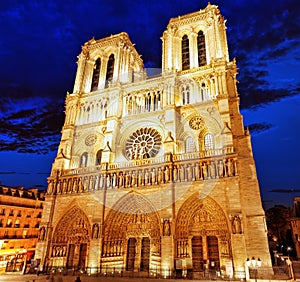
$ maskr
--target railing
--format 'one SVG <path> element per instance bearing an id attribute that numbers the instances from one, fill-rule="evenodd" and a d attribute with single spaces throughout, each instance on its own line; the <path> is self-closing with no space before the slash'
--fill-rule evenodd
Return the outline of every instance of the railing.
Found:
<path id="1" fill-rule="evenodd" d="M 237 166 L 237 156 L 234 154 L 232 146 L 228 148 L 212 150 L 203 152 L 189 153 L 179 155 L 166 154 L 163 156 L 156 158 L 143 159 L 111 164 L 105 163 L 98 166 L 66 170 L 62 171 L 58 179 L 53 176 L 49 178 L 48 194 L 78 193 L 102 189 L 110 189 L 114 188 L 123 189 L 131 187 L 146 187 L 152 185 L 160 185 L 170 183 L 200 181 L 229 177 L 233 177 L 238 175 Z"/>
<path id="2" fill-rule="evenodd" d="M 195 271 L 192 269 L 180 269 L 160 268 L 160 267 L 143 270 L 139 269 L 131 270 L 126 270 L 126 268 L 120 267 L 110 267 L 106 266 L 96 267 L 73 267 L 58 266 L 54 267 L 44 267 L 44 274 L 52 276 L 67 276 L 100 277 L 123 277 L 134 278 L 173 279 L 180 278 L 178 279 L 203 280 L 214 280 L 237 281 L 241 281 L 246 277 L 246 273 L 243 271 L 235 271 L 232 276 L 227 275 L 224 270 L 220 271 L 219 269 L 206 269 L 202 271 Z M 257 276 L 250 272 L 250 279 L 277 280 L 287 280 L 291 279 L 291 274 L 286 266 L 277 267 L 260 268 Z M 27 273 L 35 273 L 34 270 L 27 270 Z"/>

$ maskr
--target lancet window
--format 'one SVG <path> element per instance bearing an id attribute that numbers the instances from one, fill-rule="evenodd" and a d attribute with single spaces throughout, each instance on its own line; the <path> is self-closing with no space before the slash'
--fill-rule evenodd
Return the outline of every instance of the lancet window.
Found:
<path id="1" fill-rule="evenodd" d="M 183 85 L 181 89 L 182 93 L 182 101 L 183 105 L 188 104 L 190 104 L 190 86 L 188 85 Z"/>
<path id="2" fill-rule="evenodd" d="M 189 40 L 187 35 L 184 35 L 182 38 L 182 70 L 186 70 L 190 68 L 190 64 L 189 51 Z"/>
<path id="3" fill-rule="evenodd" d="M 96 154 L 96 160 L 95 165 L 100 165 L 101 164 L 102 154 L 103 150 L 99 150 Z"/>
<path id="4" fill-rule="evenodd" d="M 212 134 L 211 133 L 207 133 L 204 137 L 204 149 L 207 150 L 213 150 L 214 148 L 214 138 Z"/>
<path id="5" fill-rule="evenodd" d="M 205 41 L 205 37 L 202 31 L 199 31 L 198 34 L 197 38 L 198 56 L 198 64 L 199 66 L 203 66 L 207 64 L 206 59 L 206 54 Z"/>
<path id="6" fill-rule="evenodd" d="M 209 100 L 210 94 L 210 92 L 207 84 L 203 82 L 200 87 L 200 92 L 201 100 L 204 101 Z"/>
<path id="7" fill-rule="evenodd" d="M 187 137 L 185 141 L 185 152 L 187 153 L 191 152 L 195 152 L 196 151 L 196 147 L 195 140 L 191 137 Z"/>
<path id="8" fill-rule="evenodd" d="M 91 87 L 91 91 L 94 91 L 98 89 L 99 78 L 100 74 L 101 61 L 100 58 L 98 58 L 95 63 L 94 66 L 92 80 Z"/>
<path id="9" fill-rule="evenodd" d="M 79 167 L 86 167 L 87 165 L 88 158 L 88 154 L 89 153 L 85 152 L 81 155 L 80 159 L 80 163 Z"/>
<path id="10" fill-rule="evenodd" d="M 107 65 L 106 79 L 105 83 L 105 87 L 108 87 L 109 83 L 112 81 L 113 77 L 114 67 L 114 63 L 115 59 L 114 58 L 114 54 L 111 54 L 109 57 Z"/>

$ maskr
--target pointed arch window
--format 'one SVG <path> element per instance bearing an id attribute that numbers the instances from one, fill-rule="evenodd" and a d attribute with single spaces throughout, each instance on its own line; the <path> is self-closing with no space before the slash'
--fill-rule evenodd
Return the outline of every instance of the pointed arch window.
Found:
<path id="1" fill-rule="evenodd" d="M 80 163 L 79 167 L 86 167 L 87 165 L 88 158 L 88 154 L 89 153 L 85 152 L 81 155 L 80 159 Z"/>
<path id="2" fill-rule="evenodd" d="M 114 54 L 111 54 L 109 57 L 107 65 L 106 79 L 105 83 L 105 87 L 108 87 L 108 85 L 112 80 L 113 79 L 114 65 L 115 60 L 114 58 Z"/>
<path id="3" fill-rule="evenodd" d="M 196 151 L 196 147 L 195 140 L 191 137 L 187 137 L 185 141 L 185 152 L 187 153 L 191 152 L 195 152 Z"/>
<path id="4" fill-rule="evenodd" d="M 182 70 L 186 70 L 190 68 L 190 64 L 189 51 L 189 40 L 187 35 L 184 35 L 182 38 Z"/>
<path id="5" fill-rule="evenodd" d="M 212 134 L 211 133 L 207 133 L 204 137 L 204 149 L 207 150 L 213 150 L 214 148 L 214 138 Z"/>
<path id="6" fill-rule="evenodd" d="M 94 91 L 98 89 L 99 79 L 100 73 L 101 61 L 99 57 L 95 62 L 93 72 L 91 87 L 91 91 Z"/>
<path id="7" fill-rule="evenodd" d="M 95 165 L 100 165 L 101 164 L 102 154 L 103 150 L 102 149 L 98 151 L 96 155 L 96 160 Z"/>
<path id="8" fill-rule="evenodd" d="M 199 31 L 198 34 L 197 38 L 198 56 L 198 64 L 199 66 L 203 66 L 207 64 L 206 59 L 206 52 L 205 41 L 205 37 L 203 33 L 203 31 Z"/>
<path id="9" fill-rule="evenodd" d="M 188 85 L 184 86 L 186 85 L 183 85 L 181 91 L 182 89 L 182 101 L 183 105 L 191 103 L 190 102 L 190 86 Z"/>
<path id="10" fill-rule="evenodd" d="M 208 85 L 203 82 L 200 87 L 200 91 L 201 99 L 202 101 L 209 100 L 210 94 L 210 92 L 208 88 Z"/>

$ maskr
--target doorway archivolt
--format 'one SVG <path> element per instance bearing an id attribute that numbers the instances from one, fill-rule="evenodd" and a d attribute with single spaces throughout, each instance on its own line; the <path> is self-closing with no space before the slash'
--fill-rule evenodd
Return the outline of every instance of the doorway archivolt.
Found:
<path id="1" fill-rule="evenodd" d="M 87 258 L 87 251 L 90 240 L 90 236 L 91 228 L 89 221 L 85 213 L 77 206 L 73 206 L 66 213 L 59 221 L 56 226 L 53 233 L 52 243 L 50 256 L 54 264 L 59 263 L 60 265 L 64 265 L 68 264 L 69 266 L 78 265 L 84 266 Z M 78 252 L 79 261 L 75 261 L 74 257 L 76 257 L 76 252 Z"/>
<path id="2" fill-rule="evenodd" d="M 199 198 L 199 193 L 195 193 L 185 201 L 179 210 L 177 217 L 176 225 L 175 229 L 176 247 L 177 258 L 182 258 L 191 257 L 193 260 L 193 268 L 201 271 L 207 263 L 207 267 L 211 263 L 216 267 L 220 267 L 225 260 L 231 257 L 230 252 L 230 234 L 228 225 L 228 221 L 224 212 L 217 202 L 208 196 L 204 198 Z"/>
<path id="3" fill-rule="evenodd" d="M 146 269 L 149 265 L 152 256 L 160 256 L 160 246 L 161 226 L 159 217 L 151 202 L 141 195 L 136 193 L 128 193 L 115 204 L 106 217 L 104 227 L 104 235 L 102 251 L 102 257 L 120 257 L 124 255 L 127 270 L 132 270 L 137 267 Z M 137 261 L 139 256 L 141 261 Z M 138 252 L 140 255 L 136 256 Z"/>

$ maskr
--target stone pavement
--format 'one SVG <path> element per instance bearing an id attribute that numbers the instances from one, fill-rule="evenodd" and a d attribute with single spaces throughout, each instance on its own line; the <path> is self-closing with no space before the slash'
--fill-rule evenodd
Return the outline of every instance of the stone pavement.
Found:
<path id="1" fill-rule="evenodd" d="M 76 276 L 69 276 L 57 275 L 53 276 L 41 275 L 39 276 L 31 274 L 21 275 L 23 274 L 0 274 L 0 281 L 7 282 L 64 282 L 75 282 Z M 160 279 L 136 277 L 132 278 L 133 277 L 98 277 L 80 276 L 81 282 L 156 282 L 160 282 L 164 280 L 167 282 L 181 282 L 185 281 L 186 282 L 192 280 L 181 279 Z M 200 280 L 203 282 L 205 280 Z"/>

